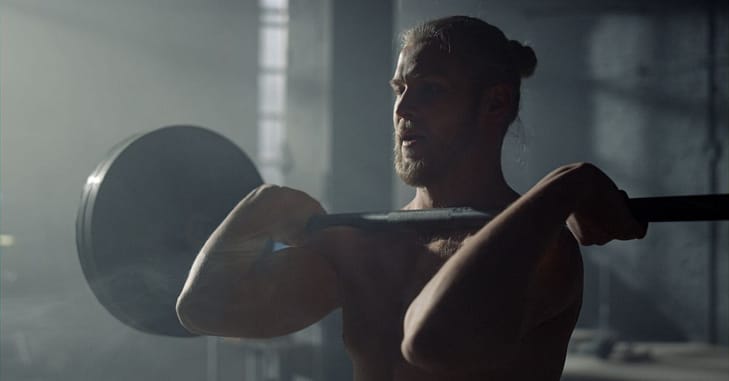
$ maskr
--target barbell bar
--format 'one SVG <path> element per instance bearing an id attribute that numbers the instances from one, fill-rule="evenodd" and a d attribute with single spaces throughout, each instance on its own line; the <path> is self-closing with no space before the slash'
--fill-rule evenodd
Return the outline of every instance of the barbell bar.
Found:
<path id="1" fill-rule="evenodd" d="M 221 135 L 201 127 L 191 126 L 169 126 L 134 136 L 117 145 L 89 176 L 84 186 L 76 222 L 76 237 L 80 263 L 88 284 L 101 304 L 122 323 L 146 333 L 179 337 L 195 336 L 180 325 L 175 312 L 175 303 L 193 260 L 207 238 L 239 200 L 263 182 L 258 170 L 244 152 L 235 144 Z M 329 227 L 346 225 L 362 229 L 383 231 L 408 230 L 423 232 L 476 229 L 491 220 L 496 213 L 461 207 L 457 208 L 316 215 L 307 222 L 307 230 L 316 231 Z M 637 219 L 647 222 L 729 220 L 729 194 L 636 198 L 628 199 L 629 208 Z"/>

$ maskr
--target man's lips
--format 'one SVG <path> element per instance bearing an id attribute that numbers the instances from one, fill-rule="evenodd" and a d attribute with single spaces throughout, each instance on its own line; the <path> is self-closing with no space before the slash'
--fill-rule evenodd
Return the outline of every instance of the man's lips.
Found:
<path id="1" fill-rule="evenodd" d="M 408 149 L 412 149 L 420 145 L 426 139 L 426 135 L 419 133 L 411 132 L 400 135 L 400 138 L 402 147 Z"/>
<path id="2" fill-rule="evenodd" d="M 426 135 L 422 133 L 418 132 L 402 132 L 398 134 L 399 137 L 402 142 L 421 140 L 426 138 Z"/>

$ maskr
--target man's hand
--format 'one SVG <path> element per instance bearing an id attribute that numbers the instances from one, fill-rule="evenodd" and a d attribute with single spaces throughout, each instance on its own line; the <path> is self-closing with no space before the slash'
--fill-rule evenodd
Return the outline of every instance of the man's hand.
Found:
<path id="1" fill-rule="evenodd" d="M 568 166 L 573 172 L 576 197 L 576 202 L 573 210 L 567 220 L 568 227 L 579 243 L 583 245 L 602 245 L 614 239 L 625 240 L 644 238 L 647 231 L 647 223 L 636 220 L 629 210 L 627 202 L 628 198 L 626 193 L 618 189 L 612 180 L 598 168 L 590 164 L 581 163 Z"/>

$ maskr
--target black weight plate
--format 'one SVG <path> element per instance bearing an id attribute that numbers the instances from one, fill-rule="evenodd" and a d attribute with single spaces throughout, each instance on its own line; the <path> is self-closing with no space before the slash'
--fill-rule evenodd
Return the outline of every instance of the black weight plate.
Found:
<path id="1" fill-rule="evenodd" d="M 77 246 L 81 265 L 90 287 L 102 305 L 121 322 L 147 333 L 179 337 L 194 336 L 179 324 L 175 311 L 176 298 L 181 290 L 195 256 L 214 229 L 243 196 L 263 182 L 254 165 L 242 150 L 223 136 L 203 128 L 191 126 L 171 126 L 133 137 L 115 147 L 107 158 L 98 165 L 85 184 L 76 223 Z"/>

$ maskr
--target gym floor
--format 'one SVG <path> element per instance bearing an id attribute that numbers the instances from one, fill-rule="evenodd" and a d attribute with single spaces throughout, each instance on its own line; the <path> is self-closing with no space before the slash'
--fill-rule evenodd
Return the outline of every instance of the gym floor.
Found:
<path id="1" fill-rule="evenodd" d="M 568 355 L 561 381 L 729 381 L 729 348 L 698 342 L 618 342 L 614 344 L 611 354 L 604 359 L 574 350 Z M 581 342 L 588 342 L 595 339 L 595 335 L 590 330 L 577 330 L 571 343 L 571 349 Z"/>

